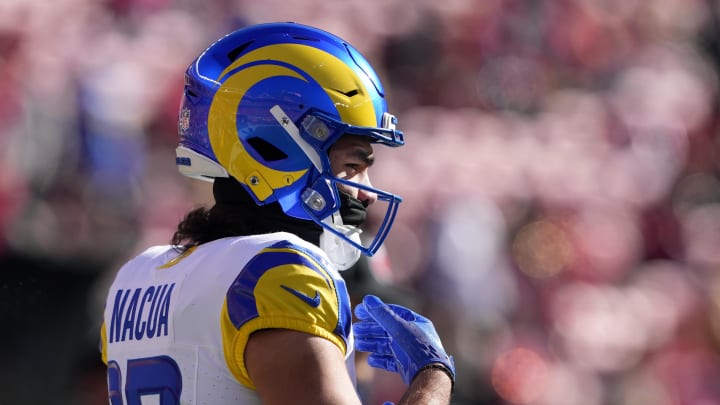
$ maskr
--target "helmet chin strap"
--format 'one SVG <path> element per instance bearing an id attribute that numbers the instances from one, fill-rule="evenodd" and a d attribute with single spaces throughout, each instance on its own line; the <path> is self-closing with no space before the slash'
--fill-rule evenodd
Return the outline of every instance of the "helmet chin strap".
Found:
<path id="1" fill-rule="evenodd" d="M 323 228 L 323 232 L 320 236 L 320 248 L 327 254 L 329 259 L 333 262 L 339 271 L 343 271 L 352 267 L 359 259 L 361 254 L 360 250 L 356 248 L 325 228 Z M 322 221 L 342 232 L 348 238 L 359 244 L 361 243 L 360 236 L 361 230 L 355 226 L 347 225 L 343 225 L 341 215 L 337 212 Z"/>

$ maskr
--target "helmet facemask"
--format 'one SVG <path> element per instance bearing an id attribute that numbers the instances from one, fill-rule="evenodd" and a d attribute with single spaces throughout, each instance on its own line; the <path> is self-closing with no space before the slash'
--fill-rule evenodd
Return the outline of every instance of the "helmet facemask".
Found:
<path id="1" fill-rule="evenodd" d="M 302 205 L 308 217 L 324 229 L 319 244 L 341 271 L 352 266 L 359 258 L 360 254 L 371 256 L 375 254 L 386 238 L 393 223 L 402 198 L 391 193 L 369 186 L 337 177 L 332 173 L 329 158 L 329 150 L 339 138 L 345 135 L 367 136 L 371 142 L 394 146 L 399 146 L 404 143 L 403 134 L 394 128 L 396 121 L 391 115 L 387 115 L 387 128 L 373 128 L 352 126 L 333 119 L 325 113 L 311 110 L 298 120 L 301 124 L 299 128 L 277 105 L 270 109 L 274 117 L 312 162 L 314 169 L 309 186 L 302 191 L 301 196 Z M 376 205 L 385 205 L 385 210 L 375 235 L 370 238 L 361 238 L 362 231 L 358 226 L 344 223 L 340 211 L 342 200 L 338 185 L 367 191 L 377 195 Z"/>

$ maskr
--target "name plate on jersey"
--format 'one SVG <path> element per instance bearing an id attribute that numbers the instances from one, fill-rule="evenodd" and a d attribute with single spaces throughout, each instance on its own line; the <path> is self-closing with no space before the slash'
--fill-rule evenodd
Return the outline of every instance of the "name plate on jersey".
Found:
<path id="1" fill-rule="evenodd" d="M 108 339 L 109 343 L 122 342 L 133 340 L 137 341 L 167 336 L 169 329 L 169 315 L 173 290 L 176 283 L 170 283 L 131 289 L 118 289 L 115 293 L 112 314 L 110 319 Z"/>

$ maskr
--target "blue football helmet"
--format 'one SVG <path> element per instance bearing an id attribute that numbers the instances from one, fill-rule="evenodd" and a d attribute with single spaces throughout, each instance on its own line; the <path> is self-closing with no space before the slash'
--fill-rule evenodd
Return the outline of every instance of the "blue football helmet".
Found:
<path id="1" fill-rule="evenodd" d="M 176 150 L 176 163 L 181 173 L 187 176 L 209 180 L 231 176 L 239 181 L 258 205 L 277 202 L 287 216 L 313 221 L 323 227 L 325 236 L 330 233 L 370 257 L 379 249 L 393 223 L 401 198 L 397 195 L 335 177 L 331 171 L 327 150 L 344 134 L 365 136 L 374 143 L 396 147 L 404 144 L 403 134 L 395 128 L 396 118 L 388 112 L 383 88 L 378 77 L 366 59 L 352 46 L 336 36 L 315 28 L 295 23 L 267 23 L 240 29 L 218 40 L 201 53 L 186 70 L 184 92 L 179 114 L 179 145 Z M 361 242 L 358 228 L 342 224 L 339 214 L 340 200 L 337 183 L 377 193 L 378 202 L 384 202 L 387 209 L 373 240 Z"/>

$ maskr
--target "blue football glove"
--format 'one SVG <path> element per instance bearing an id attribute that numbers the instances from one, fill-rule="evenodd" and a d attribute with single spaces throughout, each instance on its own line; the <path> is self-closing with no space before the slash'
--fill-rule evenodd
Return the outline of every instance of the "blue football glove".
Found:
<path id="1" fill-rule="evenodd" d="M 420 370 L 429 366 L 437 366 L 441 365 L 451 378 L 454 386 L 455 376 L 455 369 L 452 357 L 447 354 L 433 325 L 430 320 L 404 307 L 392 304 L 388 305 L 384 303 L 376 296 L 368 295 L 363 300 L 355 309 L 355 314 L 360 321 L 352 325 L 355 336 L 355 347 L 358 351 L 369 352 L 368 362 L 370 366 L 398 373 L 402 376 L 404 382 L 409 385 Z"/>

